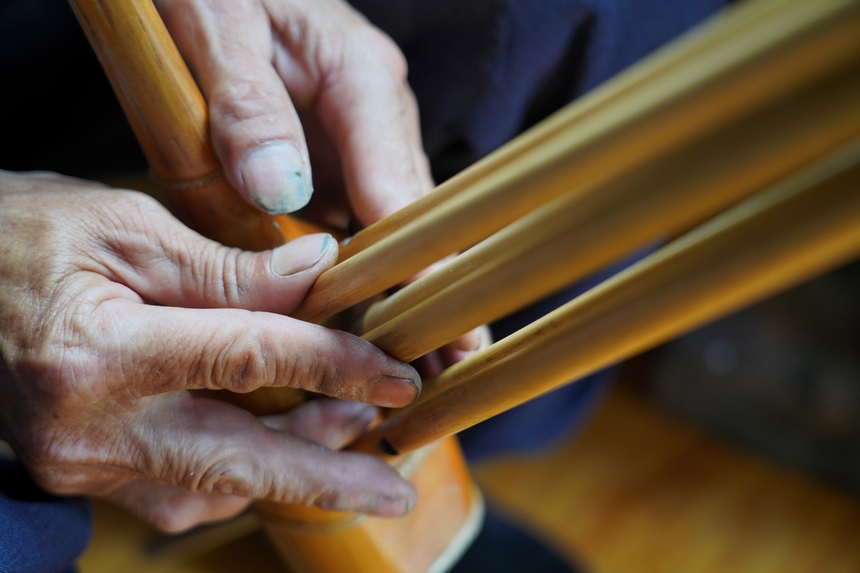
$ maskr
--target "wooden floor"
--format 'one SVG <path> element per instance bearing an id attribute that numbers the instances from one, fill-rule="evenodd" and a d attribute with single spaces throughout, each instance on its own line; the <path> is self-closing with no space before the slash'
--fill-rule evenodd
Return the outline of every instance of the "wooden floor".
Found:
<path id="1" fill-rule="evenodd" d="M 616 389 L 598 415 L 577 440 L 540 455 L 499 460 L 476 468 L 476 476 L 490 501 L 543 535 L 561 553 L 596 573 L 707 572 L 839 573 L 860 572 L 860 502 L 801 475 L 733 448 L 691 426 L 661 413 L 626 389 Z M 148 560 L 140 548 L 153 532 L 107 506 L 97 506 L 96 536 L 81 564 L 82 573 L 127 571 L 162 572 L 280 571 L 263 540 L 252 534 L 207 555 L 180 564 L 170 559 Z"/>

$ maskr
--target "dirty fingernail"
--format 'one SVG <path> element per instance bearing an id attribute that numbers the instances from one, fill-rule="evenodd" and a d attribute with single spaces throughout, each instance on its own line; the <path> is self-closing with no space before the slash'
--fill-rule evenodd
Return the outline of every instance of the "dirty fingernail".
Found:
<path id="1" fill-rule="evenodd" d="M 251 199 L 262 209 L 271 214 L 280 214 L 293 212 L 305 206 L 311 198 L 313 189 L 309 175 L 306 171 L 301 153 L 294 145 L 287 143 L 278 143 L 260 147 L 250 152 L 240 167 L 240 175 L 246 191 Z"/>
<path id="2" fill-rule="evenodd" d="M 285 277 L 299 273 L 312 267 L 318 263 L 329 250 L 336 246 L 336 242 L 330 235 L 322 233 L 303 236 L 275 249 L 272 253 L 271 262 L 271 269 L 274 275 L 281 277 Z"/>
<path id="3" fill-rule="evenodd" d="M 388 376 L 382 376 L 372 382 L 367 391 L 367 401 L 373 404 L 384 407 L 402 407 L 412 402 L 418 395 L 419 389 L 414 380 Z"/>

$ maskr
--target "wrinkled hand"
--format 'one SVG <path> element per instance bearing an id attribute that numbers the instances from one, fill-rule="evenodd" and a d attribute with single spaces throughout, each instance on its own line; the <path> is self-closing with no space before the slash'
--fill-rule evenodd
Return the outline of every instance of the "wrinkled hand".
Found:
<path id="1" fill-rule="evenodd" d="M 314 504 L 333 509 L 399 516 L 415 504 L 415 489 L 383 462 L 357 454 L 332 451 L 355 438 L 375 416 L 374 408 L 360 403 L 320 399 L 286 414 L 261 419 L 221 401 L 190 395 L 189 389 L 218 389 L 244 393 L 261 387 L 290 386 L 383 406 L 404 406 L 413 400 L 421 384 L 415 371 L 354 336 L 282 317 L 297 306 L 316 277 L 336 260 L 336 243 L 326 235 L 310 235 L 271 252 L 251 253 L 225 248 L 186 229 L 149 197 L 48 174 L 17 175 L 0 171 L 0 437 L 10 443 L 38 483 L 53 493 L 106 496 L 167 530 L 180 530 L 200 522 L 229 516 L 246 507 L 249 498 Z"/>
<path id="2" fill-rule="evenodd" d="M 250 201 L 270 213 L 292 212 L 306 203 L 311 194 L 311 157 L 316 167 L 316 195 L 325 209 L 326 223 L 344 226 L 353 212 L 361 224 L 368 225 L 410 203 L 433 188 L 422 146 L 416 104 L 406 81 L 406 63 L 398 47 L 342 0 L 156 0 L 156 5 L 209 104 L 213 142 L 231 184 Z M 350 203 L 335 207 L 335 191 L 344 186 Z"/>
<path id="3" fill-rule="evenodd" d="M 346 229 L 354 215 L 360 225 L 370 225 L 429 192 L 434 187 L 422 146 L 416 101 L 406 81 L 406 63 L 398 46 L 342 0 L 158 0 L 154 1 L 183 56 L 193 72 L 208 102 L 213 142 L 230 183 L 252 203 L 271 213 L 292 212 L 306 203 L 314 187 L 314 199 L 304 214 L 331 226 Z M 468 333 L 422 362 L 422 374 L 433 375 L 489 344 L 491 336 L 485 326 Z M 311 162 L 315 167 L 311 186 Z"/>

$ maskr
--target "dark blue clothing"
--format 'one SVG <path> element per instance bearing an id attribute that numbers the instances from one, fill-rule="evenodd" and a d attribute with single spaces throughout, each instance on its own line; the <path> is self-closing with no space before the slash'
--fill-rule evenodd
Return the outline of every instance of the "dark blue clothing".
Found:
<path id="1" fill-rule="evenodd" d="M 723 6 L 724 0 L 436 0 L 351 0 L 353 4 L 399 43 L 408 59 L 411 84 L 418 98 L 425 144 L 436 178 L 443 181 L 576 97 L 598 85 Z M 0 169 L 48 169 L 79 176 L 143 167 L 143 159 L 102 74 L 64 0 L 0 0 L 0 131 Z M 87 514 L 78 502 L 47 501 L 14 493 L 25 476 L 4 471 L 0 478 L 0 571 L 55 571 L 72 561 L 88 533 Z M 467 454 L 473 457 L 504 450 L 541 446 L 575 425 L 601 394 L 603 376 L 595 376 L 496 418 L 463 434 Z M 498 337 L 569 300 L 582 285 L 494 326 Z M 15 567 L 3 558 L 31 560 L 28 566 Z"/>
<path id="2" fill-rule="evenodd" d="M 614 75 L 724 6 L 727 0 L 535 0 L 355 0 L 350 2 L 395 39 L 406 55 L 409 65 L 409 80 L 419 102 L 425 147 L 440 179 L 451 175 L 513 138 L 516 134 Z"/>
<path id="3" fill-rule="evenodd" d="M 0 461 L 0 573 L 56 573 L 67 571 L 86 546 L 92 531 L 92 517 L 87 501 L 81 498 L 59 498 L 47 495 L 30 480 L 20 465 L 7 461 Z"/>

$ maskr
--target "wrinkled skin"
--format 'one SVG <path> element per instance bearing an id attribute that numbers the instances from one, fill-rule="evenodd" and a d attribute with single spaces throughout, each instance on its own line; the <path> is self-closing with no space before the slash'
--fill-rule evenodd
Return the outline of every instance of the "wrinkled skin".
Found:
<path id="1" fill-rule="evenodd" d="M 286 179 L 293 191 L 311 179 L 309 145 L 316 165 L 315 212 L 324 216 L 329 224 L 342 225 L 353 215 L 365 226 L 405 206 L 433 188 L 422 146 L 415 99 L 406 81 L 406 63 L 397 45 L 341 0 L 156 0 L 156 5 L 207 99 L 211 112 L 213 142 L 231 183 L 252 202 L 271 212 L 283 212 L 288 193 L 274 183 Z M 278 165 L 299 167 L 304 178 L 279 177 L 280 171 L 268 167 L 268 158 L 277 159 Z M 349 207 L 337 193 L 345 188 Z M 256 163 L 253 158 L 259 151 L 265 160 Z"/>
<path id="2" fill-rule="evenodd" d="M 249 498 L 319 504 L 325 507 L 400 516 L 415 502 L 415 490 L 384 463 L 365 456 L 330 451 L 355 438 L 376 415 L 373 408 L 357 402 L 318 401 L 283 416 L 260 419 L 220 401 L 192 396 L 187 390 L 207 388 L 245 392 L 266 386 L 290 386 L 384 406 L 404 406 L 416 396 L 420 386 L 418 374 L 359 338 L 280 316 L 295 308 L 317 276 L 336 260 L 337 244 L 326 235 L 311 235 L 273 252 L 249 253 L 223 247 L 190 232 L 150 198 L 128 191 L 97 189 L 93 184 L 46 174 L 23 176 L 3 173 L 0 182 L 0 341 L 3 361 L 0 373 L 0 437 L 9 441 L 38 482 L 49 491 L 107 496 L 168 530 L 179 530 L 205 519 L 224 517 L 244 508 Z"/>
<path id="3" fill-rule="evenodd" d="M 96 495 L 110 499 L 169 532 L 236 515 L 254 499 L 304 503 L 387 516 L 401 515 L 415 505 L 415 489 L 380 460 L 337 450 L 357 437 L 376 416 L 373 406 L 405 406 L 421 390 L 419 374 L 359 338 L 286 318 L 299 304 L 316 278 L 337 259 L 337 244 L 324 234 L 303 238 L 275 251 L 253 254 L 220 246 L 189 231 L 147 196 L 54 175 L 0 173 L 0 439 L 7 440 L 38 483 L 51 493 Z M 316 170 L 314 200 L 307 210 L 329 224 L 344 226 L 351 218 L 368 225 L 426 193 L 432 186 L 421 145 L 414 99 L 405 81 L 406 67 L 397 46 L 340 0 L 157 0 L 158 7 L 210 105 L 212 138 L 228 179 L 248 201 L 271 213 L 290 211 L 310 188 L 312 156 Z M 338 398 L 313 401 L 283 415 L 259 418 L 226 403 L 188 393 L 196 388 L 246 392 L 276 385 L 303 388 Z M 447 349 L 441 362 L 458 361 L 490 337 L 474 332 Z"/>

